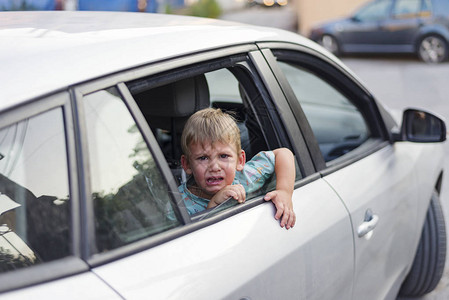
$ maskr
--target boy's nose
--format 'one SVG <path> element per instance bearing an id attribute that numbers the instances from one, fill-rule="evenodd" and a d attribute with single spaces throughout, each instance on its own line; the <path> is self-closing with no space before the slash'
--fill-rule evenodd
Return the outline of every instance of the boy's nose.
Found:
<path id="1" fill-rule="evenodd" d="M 210 160 L 209 168 L 212 170 L 217 171 L 215 170 L 220 170 L 221 168 L 219 162 L 217 158 L 213 159 Z"/>

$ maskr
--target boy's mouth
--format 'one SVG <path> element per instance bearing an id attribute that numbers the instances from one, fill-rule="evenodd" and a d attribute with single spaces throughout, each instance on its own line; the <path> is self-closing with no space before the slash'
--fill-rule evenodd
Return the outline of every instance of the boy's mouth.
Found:
<path id="1" fill-rule="evenodd" d="M 208 185 L 218 185 L 223 181 L 223 177 L 208 177 L 206 181 Z"/>

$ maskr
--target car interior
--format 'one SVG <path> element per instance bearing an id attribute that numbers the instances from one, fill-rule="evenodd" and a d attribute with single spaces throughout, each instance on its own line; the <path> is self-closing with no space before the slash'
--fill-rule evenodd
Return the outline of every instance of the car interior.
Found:
<path id="1" fill-rule="evenodd" d="M 212 79 L 207 79 L 205 73 L 191 77 L 185 78 L 140 92 L 133 95 L 138 105 L 146 119 L 164 154 L 167 161 L 178 184 L 186 180 L 180 161 L 182 153 L 180 139 L 185 122 L 196 111 L 209 107 L 219 108 L 232 114 L 236 120 L 241 132 L 241 143 L 248 160 L 259 151 L 269 149 L 259 124 L 251 108 L 251 104 L 244 87 L 235 80 L 239 93 L 232 98 L 215 95 L 211 95 L 209 87 Z"/>

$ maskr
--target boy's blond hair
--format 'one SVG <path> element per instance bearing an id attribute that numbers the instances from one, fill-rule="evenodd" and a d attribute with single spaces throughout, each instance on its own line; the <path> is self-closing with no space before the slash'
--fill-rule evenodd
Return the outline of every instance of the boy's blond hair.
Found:
<path id="1" fill-rule="evenodd" d="M 219 142 L 234 145 L 238 154 L 241 150 L 240 131 L 235 120 L 230 114 L 224 112 L 220 109 L 206 108 L 195 113 L 189 118 L 185 125 L 181 138 L 181 146 L 184 154 L 188 157 L 190 156 L 190 152 L 189 145 L 197 143 L 203 144 L 207 142 L 213 144 Z"/>

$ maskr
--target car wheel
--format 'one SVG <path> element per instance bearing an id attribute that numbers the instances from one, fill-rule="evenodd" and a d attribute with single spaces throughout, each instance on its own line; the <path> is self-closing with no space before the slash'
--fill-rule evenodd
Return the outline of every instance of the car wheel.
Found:
<path id="1" fill-rule="evenodd" d="M 418 52 L 419 58 L 425 62 L 432 63 L 438 63 L 443 61 L 447 59 L 448 53 L 448 47 L 446 41 L 440 37 L 431 35 L 426 37 L 422 39 L 419 45 Z"/>
<path id="2" fill-rule="evenodd" d="M 412 267 L 401 287 L 399 294 L 402 296 L 413 297 L 418 297 L 430 292 L 436 287 L 442 276 L 444 268 L 446 256 L 446 231 L 444 217 L 440 202 L 438 193 L 434 191 L 429 208 L 417 250 Z"/>
<path id="3" fill-rule="evenodd" d="M 338 55 L 340 52 L 338 42 L 335 37 L 325 34 L 320 38 L 319 43 L 321 45 L 330 52 L 334 54 L 334 55 Z"/>

